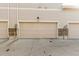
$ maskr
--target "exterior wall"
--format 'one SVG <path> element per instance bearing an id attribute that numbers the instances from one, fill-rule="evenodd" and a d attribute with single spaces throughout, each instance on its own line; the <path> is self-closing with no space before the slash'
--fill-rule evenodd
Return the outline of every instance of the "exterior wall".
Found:
<path id="1" fill-rule="evenodd" d="M 18 8 L 35 8 L 48 9 L 61 9 L 62 11 L 62 4 L 60 3 L 19 3 L 18 6 Z"/>
<path id="2" fill-rule="evenodd" d="M 8 20 L 8 4 L 4 3 L 0 3 L 0 20 Z M 7 9 L 4 9 L 5 8 Z"/>
<path id="3" fill-rule="evenodd" d="M 56 21 L 59 21 L 59 26 L 57 27 L 61 28 L 65 25 L 70 21 L 79 21 L 79 10 L 71 10 L 73 11 L 69 10 L 65 9 L 67 10 L 62 10 L 62 4 L 61 3 L 57 4 L 59 3 L 47 3 L 45 4 L 41 3 L 43 4 L 38 3 L 37 5 L 37 3 L 33 4 L 29 3 L 25 4 L 26 3 L 22 4 L 16 4 L 14 3 L 10 4 L 4 3 L 0 3 L 0 20 L 9 20 L 10 26 L 8 27 L 14 27 L 17 22 L 17 16 L 19 20 L 32 20 L 36 21 L 36 17 L 38 17 L 39 15 L 40 20 Z M 40 8 L 40 10 L 34 10 L 34 9 L 33 10 L 29 9 L 26 8 L 33 8 L 37 9 Z M 42 9 L 58 9 L 56 10 L 52 10 L 54 11 L 50 10 L 41 10 Z M 19 9 L 22 8 L 24 9 Z M 18 13 L 17 11 L 18 9 Z"/>
<path id="4" fill-rule="evenodd" d="M 10 28 L 14 28 L 16 23 L 17 23 L 17 4 L 9 4 L 9 23 L 10 25 L 9 26 Z"/>
<path id="5" fill-rule="evenodd" d="M 65 25 L 69 23 L 70 22 L 79 22 L 79 9 L 74 9 L 76 10 L 73 9 L 69 9 L 71 10 L 63 10 L 63 15 L 64 13 L 63 20 L 63 25 Z"/>
<path id="6" fill-rule="evenodd" d="M 38 10 L 40 11 L 36 10 L 38 11 L 32 10 L 19 10 L 18 15 L 18 19 L 20 20 L 24 20 L 37 21 L 37 17 L 39 17 L 39 20 L 42 21 L 56 21 L 61 22 L 62 20 L 62 15 L 63 17 L 62 12 L 63 11 L 44 11 Z M 58 27 L 60 27 L 60 23 L 61 24 L 60 22 Z"/>
<path id="7" fill-rule="evenodd" d="M 36 2 L 35 4 L 29 3 L 29 4 L 16 4 L 16 3 L 12 3 L 12 4 L 10 3 L 9 5 L 8 3 L 2 3 L 2 4 L 0 4 L 0 12 L 1 14 L 0 14 L 0 20 L 9 20 L 9 27 L 12 27 L 13 28 L 17 22 L 17 17 L 19 20 L 36 20 L 36 17 L 38 17 L 39 16 L 40 17 L 40 20 L 52 20 L 52 21 L 60 21 L 62 19 L 60 18 L 62 15 L 61 15 L 61 12 L 62 12 L 62 4 L 61 3 L 46 3 L 47 4 L 39 3 L 38 5 Z M 35 8 L 36 9 L 40 8 L 40 10 L 31 10 L 31 9 L 28 10 L 28 9 L 18 9 L 18 8 Z M 47 10 L 45 11 L 45 10 L 41 10 L 41 9 L 56 9 L 57 11 L 54 10 L 52 11 L 53 10 L 49 11 L 49 10 Z M 17 12 L 17 10 L 19 11 Z M 51 6 L 51 5 L 53 5 Z M 17 7 L 19 7 L 17 8 Z M 18 16 L 17 16 L 18 15 Z"/>
<path id="8" fill-rule="evenodd" d="M 38 3 L 32 4 L 34 3 L 30 3 L 24 4 L 26 3 L 21 4 L 11 3 L 13 4 L 9 3 L 11 4 L 4 3 L 0 4 L 0 20 L 6 20 L 10 22 L 8 24 L 10 25 L 8 26 L 10 30 L 11 27 L 11 29 L 14 28 L 17 23 L 17 21 L 32 21 L 30 22 L 35 21 L 35 23 L 38 19 L 36 18 L 39 17 L 39 21 L 49 21 L 47 22 L 51 21 L 49 22 L 54 21 L 56 22 L 57 20 L 58 24 L 58 28 L 62 28 L 66 25 L 67 25 L 69 21 L 77 21 L 75 22 L 79 21 L 79 9 L 71 9 L 73 8 L 68 9 L 70 8 L 66 9 L 68 8 L 64 9 L 63 8 L 61 3 L 57 4 L 59 3 L 45 3 L 47 4 L 40 3 L 36 4 Z"/>
<path id="9" fill-rule="evenodd" d="M 8 9 L 4 10 L 6 9 L 0 9 L 0 20 L 8 20 Z"/>
<path id="10" fill-rule="evenodd" d="M 49 9 L 62 9 L 62 4 L 60 3 L 17 3 L 19 4 L 15 3 L 0 3 L 0 7 L 9 7 L 7 6 L 12 7 L 17 7 L 18 4 L 18 8 L 46 8 L 47 7 Z"/>
<path id="11" fill-rule="evenodd" d="M 36 20 L 36 16 L 37 18 L 39 15 L 40 20 L 55 20 L 60 19 L 60 16 L 62 16 L 61 12 L 63 11 L 48 11 L 36 10 L 19 10 L 18 14 L 19 20 Z"/>

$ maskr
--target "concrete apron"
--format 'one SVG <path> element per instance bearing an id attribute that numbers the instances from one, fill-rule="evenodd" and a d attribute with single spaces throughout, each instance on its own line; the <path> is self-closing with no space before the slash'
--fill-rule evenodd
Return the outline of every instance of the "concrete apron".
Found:
<path id="1" fill-rule="evenodd" d="M 7 50 L 13 43 L 17 41 L 17 38 L 15 37 L 9 37 L 9 38 L 5 43 L 1 44 L 0 45 L 0 49 L 3 50 Z"/>

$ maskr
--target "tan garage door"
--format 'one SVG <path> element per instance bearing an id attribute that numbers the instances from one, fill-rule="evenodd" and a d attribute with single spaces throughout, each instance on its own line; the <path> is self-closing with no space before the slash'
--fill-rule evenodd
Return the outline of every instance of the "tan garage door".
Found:
<path id="1" fill-rule="evenodd" d="M 19 26 L 20 24 L 20 29 L 19 33 L 20 31 L 19 36 L 21 38 L 57 38 L 57 23 L 55 22 L 56 23 L 50 22 L 38 22 L 40 23 L 36 22 L 20 22 Z"/>
<path id="2" fill-rule="evenodd" d="M 79 23 L 69 23 L 69 32 L 68 37 L 71 38 L 79 38 Z"/>
<path id="3" fill-rule="evenodd" d="M 0 24 L 0 38 L 8 38 L 8 22 L 4 21 L 1 21 Z"/>

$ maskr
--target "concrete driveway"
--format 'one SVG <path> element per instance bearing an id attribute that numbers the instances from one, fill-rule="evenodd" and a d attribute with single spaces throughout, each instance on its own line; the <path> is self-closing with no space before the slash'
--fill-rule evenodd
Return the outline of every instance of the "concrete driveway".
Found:
<path id="1" fill-rule="evenodd" d="M 2 44 L 0 44 L 0 55 L 3 56 L 79 56 L 79 40 L 74 40 L 76 39 L 72 40 L 68 40 L 58 39 L 60 40 L 56 39 L 20 39 L 14 42 L 14 43 L 9 46 Z"/>

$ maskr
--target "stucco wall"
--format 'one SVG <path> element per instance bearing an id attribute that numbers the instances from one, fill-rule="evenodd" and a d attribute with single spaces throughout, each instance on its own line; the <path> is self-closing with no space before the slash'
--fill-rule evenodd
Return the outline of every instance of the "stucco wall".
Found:
<path id="1" fill-rule="evenodd" d="M 68 23 L 73 21 L 77 22 L 78 21 L 79 23 L 79 10 L 74 10 L 72 11 L 63 11 L 64 17 L 63 18 L 63 22 L 64 24 L 68 24 Z"/>
<path id="2" fill-rule="evenodd" d="M 2 3 L 0 4 L 0 20 L 9 20 L 9 23 L 10 24 L 9 27 L 14 27 L 17 22 L 17 17 L 18 17 L 18 20 L 36 20 L 36 17 L 39 16 L 40 17 L 40 20 L 55 20 L 56 21 L 56 20 L 62 20 L 60 19 L 61 13 L 60 11 L 62 11 L 62 4 L 61 3 L 46 3 L 46 4 L 44 4 L 42 3 L 42 4 L 39 3 L 38 5 L 36 2 L 35 4 L 31 4 L 30 2 L 29 4 L 15 4 L 15 3 L 12 3 L 12 4 L 11 3 L 9 4 L 8 3 Z M 58 9 L 59 11 L 48 11 L 49 10 L 45 11 L 45 10 L 43 10 L 41 11 L 41 10 L 32 10 L 30 9 L 30 10 L 24 9 L 22 10 L 20 9 L 18 10 L 18 12 L 17 11 L 18 8 L 37 8 L 37 9 L 40 8 L 40 9 Z M 18 15 L 18 16 L 17 16 Z"/>

